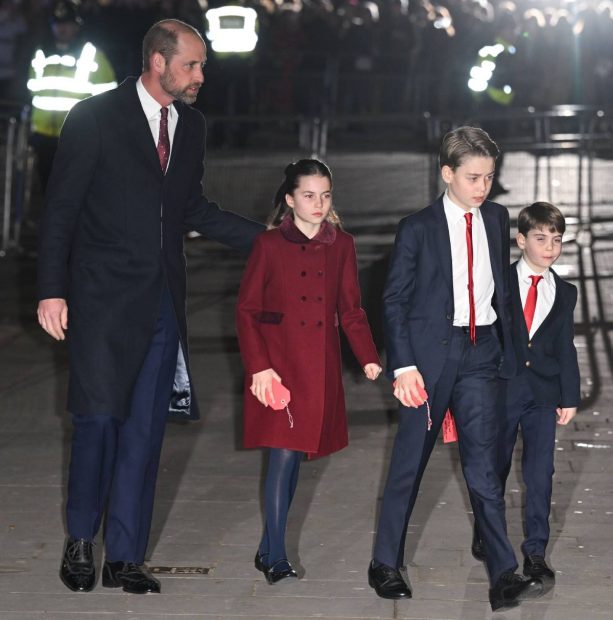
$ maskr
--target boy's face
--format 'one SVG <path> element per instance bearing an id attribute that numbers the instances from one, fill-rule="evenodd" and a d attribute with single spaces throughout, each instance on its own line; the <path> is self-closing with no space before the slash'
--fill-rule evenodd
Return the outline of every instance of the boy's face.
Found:
<path id="1" fill-rule="evenodd" d="M 518 247 L 522 250 L 523 256 L 526 262 L 536 273 L 540 273 L 551 266 L 560 256 L 562 249 L 562 234 L 555 232 L 551 232 L 544 227 L 531 229 L 525 237 L 521 232 L 516 237 Z"/>
<path id="2" fill-rule="evenodd" d="M 443 166 L 441 170 L 442 177 L 447 186 L 449 198 L 464 210 L 469 211 L 473 208 L 480 207 L 488 195 L 492 185 L 495 169 L 495 158 L 478 156 L 469 156 L 454 170 L 448 166 Z"/>

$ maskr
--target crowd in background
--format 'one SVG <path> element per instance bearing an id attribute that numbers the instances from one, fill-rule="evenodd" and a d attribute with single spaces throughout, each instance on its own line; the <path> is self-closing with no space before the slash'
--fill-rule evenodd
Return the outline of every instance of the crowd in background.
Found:
<path id="1" fill-rule="evenodd" d="M 206 0 L 82 0 L 83 34 L 102 49 L 111 62 L 118 80 L 139 73 L 141 66 L 140 42 L 146 29 L 156 20 L 173 16 L 192 24 L 206 36 L 206 9 L 232 3 L 253 7 L 258 13 L 258 43 L 253 53 L 219 55 L 209 51 L 204 92 L 197 104 L 211 114 L 287 114 L 331 112 L 349 114 L 418 113 L 500 105 L 466 86 L 480 50 L 503 35 L 513 53 L 497 59 L 496 79 L 513 88 L 513 98 L 507 105 L 543 108 L 558 104 L 613 105 L 613 3 L 609 0 L 587 4 L 557 2 L 551 8 L 543 2 L 495 2 L 491 0 L 444 0 L 440 5 L 434 0 L 246 0 L 242 2 Z M 49 35 L 48 0 L 0 0 L 0 99 L 27 99 L 25 86 L 32 52 Z"/>

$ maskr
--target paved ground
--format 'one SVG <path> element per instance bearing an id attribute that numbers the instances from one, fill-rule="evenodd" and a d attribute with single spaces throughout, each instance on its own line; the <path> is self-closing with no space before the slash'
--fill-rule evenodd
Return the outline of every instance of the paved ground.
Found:
<path id="1" fill-rule="evenodd" d="M 377 598 L 367 585 L 366 568 L 371 552 L 375 520 L 395 428 L 394 405 L 387 382 L 367 383 L 349 363 L 345 376 L 350 419 L 350 447 L 337 455 L 304 464 L 289 524 L 289 552 L 301 575 L 300 582 L 271 588 L 251 564 L 261 529 L 260 492 L 263 453 L 240 449 L 240 406 L 241 368 L 233 327 L 233 304 L 243 261 L 215 245 L 198 239 L 188 245 L 190 279 L 189 312 L 192 360 L 205 419 L 194 425 L 169 424 L 162 461 L 149 562 L 160 574 L 164 594 L 140 597 L 98 587 L 90 594 L 71 594 L 59 581 L 58 570 L 64 535 L 62 515 L 70 430 L 63 410 L 67 376 L 64 346 L 53 343 L 33 324 L 33 260 L 13 257 L 0 262 L 0 619 L 133 619 L 145 620 L 191 618 L 399 618 L 431 620 L 477 620 L 490 617 L 485 569 L 469 555 L 471 517 L 455 446 L 438 445 L 430 461 L 406 541 L 414 600 L 395 603 Z M 544 598 L 494 617 L 511 620 L 587 620 L 613 617 L 612 575 L 613 477 L 611 405 L 613 401 L 612 296 L 613 257 L 609 207 L 601 202 L 590 216 L 586 208 L 577 209 L 572 200 L 572 162 L 557 162 L 549 186 L 573 220 L 559 268 L 581 288 L 575 319 L 585 401 L 576 422 L 558 432 L 550 560 L 557 573 L 557 587 Z M 331 158 L 347 228 L 357 236 L 367 306 L 373 323 L 377 324 L 377 295 L 394 226 L 408 204 L 421 202 L 425 189 L 411 187 L 411 179 L 426 169 L 423 158 L 383 155 L 371 159 Z M 507 158 L 505 176 L 517 181 L 507 199 L 512 211 L 532 198 L 534 162 L 519 156 Z M 249 201 L 248 213 L 264 209 L 282 164 L 245 164 L 245 175 L 268 167 L 269 183 L 257 196 L 226 187 L 225 192 Z M 519 551 L 522 493 L 516 466 L 507 489 L 508 519 L 512 541 Z M 610 177 L 608 162 L 600 162 L 602 184 Z"/>

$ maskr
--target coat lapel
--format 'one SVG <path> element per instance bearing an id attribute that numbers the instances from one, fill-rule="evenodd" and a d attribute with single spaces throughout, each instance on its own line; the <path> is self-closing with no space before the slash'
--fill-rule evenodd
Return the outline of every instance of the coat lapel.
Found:
<path id="1" fill-rule="evenodd" d="M 480 212 L 483 218 L 487 239 L 489 251 L 491 267 L 496 291 L 503 291 L 502 283 L 501 261 L 496 259 L 501 255 L 502 242 L 499 223 L 493 212 L 491 212 L 486 201 L 480 208 Z"/>
<path id="2" fill-rule="evenodd" d="M 155 169 L 158 174 L 162 174 L 160 166 L 158 154 L 153 139 L 148 121 L 145 115 L 136 90 L 136 80 L 132 78 L 128 78 L 119 86 L 119 90 L 122 96 L 121 101 L 121 109 L 125 127 L 126 134 L 132 137 L 132 141 L 142 153 L 145 160 L 149 164 Z"/>
<path id="3" fill-rule="evenodd" d="M 451 252 L 451 245 L 447 220 L 445 216 L 442 197 L 439 197 L 432 206 L 432 212 L 435 219 L 435 225 L 433 226 L 435 247 L 441 270 L 450 292 L 450 296 L 453 301 L 452 261 Z"/>

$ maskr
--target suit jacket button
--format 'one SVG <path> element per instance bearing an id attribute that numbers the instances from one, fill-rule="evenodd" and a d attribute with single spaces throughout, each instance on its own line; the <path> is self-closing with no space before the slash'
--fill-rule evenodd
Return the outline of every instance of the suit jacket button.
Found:
<path id="1" fill-rule="evenodd" d="M 447 345 L 448 344 L 448 340 L 446 339 L 444 339 L 441 341 L 443 345 Z"/>
<path id="2" fill-rule="evenodd" d="M 525 364 L 526 367 L 530 367 L 531 365 L 530 361 L 526 361 Z"/>
<path id="3" fill-rule="evenodd" d="M 528 342 L 528 348 L 532 348 L 532 343 L 530 342 Z"/>
<path id="4" fill-rule="evenodd" d="M 451 314 L 447 314 L 446 317 L 447 320 L 452 320 L 452 316 Z"/>

